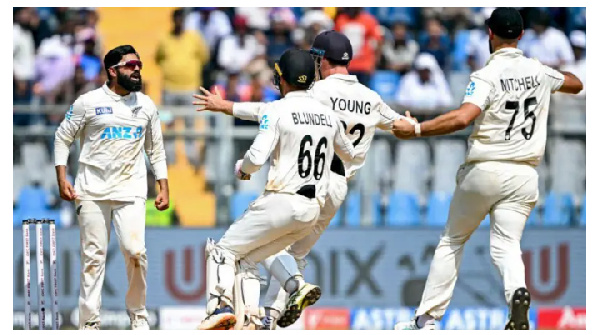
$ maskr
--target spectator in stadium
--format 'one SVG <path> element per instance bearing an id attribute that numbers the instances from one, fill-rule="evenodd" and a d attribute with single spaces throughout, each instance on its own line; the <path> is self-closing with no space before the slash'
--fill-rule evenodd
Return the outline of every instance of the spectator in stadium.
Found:
<path id="1" fill-rule="evenodd" d="M 200 33 L 205 39 L 212 52 L 215 48 L 215 47 L 220 39 L 225 36 L 230 35 L 232 31 L 230 20 L 224 12 L 214 7 L 200 7 L 187 15 L 184 26 L 186 30 L 194 30 Z"/>
<path id="2" fill-rule="evenodd" d="M 442 69 L 446 69 L 446 62 L 451 50 L 451 42 L 449 37 L 439 20 L 435 18 L 427 19 L 426 26 L 426 30 L 421 35 L 419 39 L 420 51 L 431 54 L 434 56 L 437 62 Z"/>
<path id="3" fill-rule="evenodd" d="M 382 49 L 383 60 L 385 68 L 391 70 L 404 74 L 408 72 L 411 68 L 419 51 L 419 47 L 416 41 L 407 35 L 407 25 L 403 22 L 400 21 L 393 23 L 392 28 L 393 40 L 385 42 Z"/>
<path id="4" fill-rule="evenodd" d="M 361 84 L 368 86 L 370 83 L 370 79 L 380 55 L 383 38 L 379 25 L 375 17 L 365 11 L 361 8 L 354 7 L 340 8 L 340 13 L 335 20 L 335 30 L 341 32 L 348 37 L 352 46 L 354 55 L 348 67 L 350 74 L 355 75 Z"/>
<path id="5" fill-rule="evenodd" d="M 467 60 L 471 73 L 484 67 L 490 56 L 489 45 L 488 29 L 485 23 L 485 19 L 489 18 L 494 8 L 485 8 L 479 13 L 475 13 L 470 17 L 469 34 L 469 39 L 466 46 Z"/>
<path id="6" fill-rule="evenodd" d="M 270 25 L 269 14 L 272 9 L 265 7 L 236 7 L 235 10 L 235 15 L 240 16 L 244 18 L 248 28 L 253 31 L 265 31 L 269 29 Z"/>
<path id="7" fill-rule="evenodd" d="M 93 81 L 103 67 L 101 58 L 96 54 L 96 42 L 92 37 L 84 41 L 84 50 L 83 54 L 79 57 L 78 64 L 84 71 L 85 79 L 89 81 Z"/>
<path id="8" fill-rule="evenodd" d="M 530 16 L 532 28 L 525 31 L 523 36 L 519 45 L 527 56 L 532 58 L 536 58 L 544 64 L 554 68 L 559 68 L 564 65 L 574 62 L 574 56 L 568 39 L 564 32 L 555 28 L 550 26 L 551 19 L 548 13 L 542 9 L 536 9 Z"/>
<path id="9" fill-rule="evenodd" d="M 30 29 L 30 24 L 33 8 L 17 8 L 14 13 L 15 21 L 13 25 L 13 103 L 29 103 L 31 96 L 31 87 L 35 74 L 35 45 L 33 35 Z"/>
<path id="10" fill-rule="evenodd" d="M 414 70 L 408 73 L 403 79 L 396 95 L 396 102 L 402 106 L 407 108 L 424 110 L 436 109 L 450 106 L 452 103 L 452 98 L 448 84 L 441 69 L 432 55 L 422 53 L 417 58 L 414 65 Z"/>
<path id="11" fill-rule="evenodd" d="M 34 95 L 39 99 L 41 103 L 50 104 L 56 104 L 64 102 L 64 94 L 63 85 L 73 78 L 75 67 L 73 62 L 70 48 L 59 35 L 55 35 L 50 38 L 44 40 L 41 45 L 36 60 L 35 72 L 36 76 L 36 82 L 33 88 Z"/>
<path id="12" fill-rule="evenodd" d="M 218 64 L 228 72 L 242 72 L 250 62 L 256 57 L 265 53 L 265 47 L 259 43 L 255 36 L 249 33 L 246 19 L 242 16 L 236 15 L 233 21 L 234 29 L 234 34 L 224 37 L 220 44 L 218 54 Z"/>
<path id="13" fill-rule="evenodd" d="M 31 9 L 31 18 L 29 22 L 29 26 L 34 38 L 35 46 L 36 50 L 41 45 L 41 41 L 52 36 L 54 32 L 47 19 L 42 19 L 37 9 Z"/>
<path id="14" fill-rule="evenodd" d="M 85 75 L 85 71 L 80 65 L 76 65 L 73 79 L 71 83 L 65 86 L 65 101 L 73 101 L 79 96 L 83 94 L 99 87 L 96 84 L 96 78 L 92 78 L 95 80 L 88 81 Z M 98 77 L 100 73 L 105 72 L 103 67 L 101 67 L 96 75 Z"/>
<path id="15" fill-rule="evenodd" d="M 290 32 L 294 25 L 294 18 L 292 13 L 291 20 L 285 11 L 277 10 L 279 11 L 272 11 L 270 16 L 271 18 L 271 28 L 267 35 L 267 44 L 266 51 L 267 59 L 271 65 L 287 50 L 293 46 L 291 39 Z"/>
<path id="16" fill-rule="evenodd" d="M 307 8 L 303 16 L 299 20 L 299 25 L 293 32 L 293 36 L 292 38 L 296 47 L 307 50 L 309 49 L 316 36 L 320 33 L 324 31 L 333 29 L 334 25 L 333 21 L 325 11 L 320 6 L 315 8 Z"/>
<path id="17" fill-rule="evenodd" d="M 586 33 L 577 29 L 570 34 L 570 41 L 572 48 L 574 56 L 574 62 L 570 64 L 563 65 L 561 70 L 570 72 L 577 76 L 582 82 L 584 87 L 579 94 L 575 95 L 578 97 L 584 96 L 585 98 L 586 92 Z"/>
<path id="18" fill-rule="evenodd" d="M 156 62 L 161 69 L 163 81 L 163 96 L 162 103 L 168 105 L 188 105 L 192 101 L 192 96 L 196 91 L 198 87 L 202 85 L 201 76 L 201 72 L 204 65 L 208 60 L 209 54 L 208 48 L 203 38 L 195 31 L 190 30 L 184 31 L 183 27 L 184 13 L 183 9 L 176 9 L 172 15 L 173 28 L 170 33 L 159 41 L 155 57 Z"/>

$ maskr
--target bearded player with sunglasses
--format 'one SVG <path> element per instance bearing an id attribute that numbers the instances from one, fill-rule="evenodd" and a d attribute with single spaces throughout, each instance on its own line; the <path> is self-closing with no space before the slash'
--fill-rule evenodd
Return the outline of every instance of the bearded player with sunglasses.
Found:
<path id="1" fill-rule="evenodd" d="M 133 330 L 149 330 L 146 302 L 146 288 L 147 260 L 145 244 L 145 204 L 147 193 L 146 167 L 143 151 L 147 154 L 161 189 L 154 204 L 160 212 L 169 208 L 169 197 L 166 159 L 157 107 L 148 96 L 140 92 L 142 85 L 141 69 L 142 63 L 135 49 L 129 45 L 122 45 L 108 52 L 103 60 L 108 80 L 102 87 L 84 94 L 73 103 L 55 134 L 55 163 L 61 199 L 76 202 L 76 211 L 80 228 L 81 271 L 79 305 L 79 329 L 100 330 L 101 293 L 105 274 L 105 265 L 112 221 L 114 225 L 126 266 L 129 285 L 125 301 Z M 80 141 L 81 150 L 74 188 L 66 178 L 66 167 L 70 146 L 77 137 Z"/>

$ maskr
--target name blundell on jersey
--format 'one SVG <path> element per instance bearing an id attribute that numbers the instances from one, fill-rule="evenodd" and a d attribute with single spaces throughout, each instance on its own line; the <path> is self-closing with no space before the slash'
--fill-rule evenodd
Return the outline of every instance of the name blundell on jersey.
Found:
<path id="1" fill-rule="evenodd" d="M 501 88 L 504 92 L 511 91 L 523 91 L 536 88 L 541 85 L 538 76 L 527 76 L 522 78 L 518 78 L 500 79 Z"/>
<path id="2" fill-rule="evenodd" d="M 332 109 L 339 111 L 346 111 L 368 115 L 370 114 L 371 110 L 371 102 L 367 101 L 350 100 L 348 99 L 330 97 L 332 105 Z"/>
<path id="3" fill-rule="evenodd" d="M 327 126 L 332 128 L 332 123 L 329 115 L 313 113 L 300 113 L 292 112 L 292 117 L 295 125 L 304 125 Z"/>

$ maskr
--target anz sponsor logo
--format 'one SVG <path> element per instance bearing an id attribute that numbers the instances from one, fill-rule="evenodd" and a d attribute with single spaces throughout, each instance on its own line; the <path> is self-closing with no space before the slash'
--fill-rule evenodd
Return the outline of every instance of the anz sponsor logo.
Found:
<path id="1" fill-rule="evenodd" d="M 111 126 L 104 129 L 100 139 L 104 139 L 113 140 L 117 139 L 136 140 L 142 137 L 143 132 L 143 128 L 141 126 L 135 127 L 115 126 Z"/>

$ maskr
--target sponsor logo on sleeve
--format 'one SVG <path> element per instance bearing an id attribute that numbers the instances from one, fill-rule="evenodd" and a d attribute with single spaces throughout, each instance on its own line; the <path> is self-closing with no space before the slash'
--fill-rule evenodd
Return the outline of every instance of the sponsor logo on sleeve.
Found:
<path id="1" fill-rule="evenodd" d="M 471 81 L 468 86 L 465 93 L 466 96 L 472 96 L 474 93 L 475 87 L 475 83 L 472 81 Z"/>

